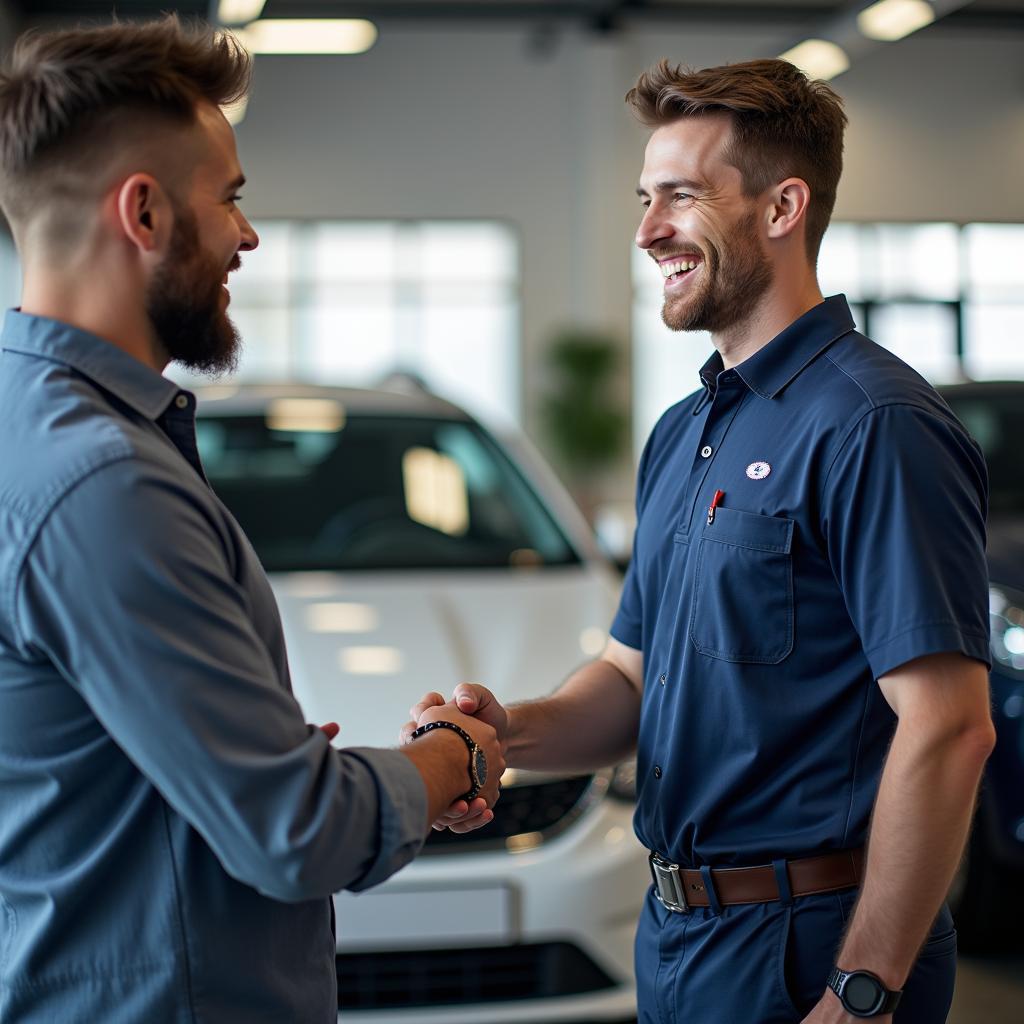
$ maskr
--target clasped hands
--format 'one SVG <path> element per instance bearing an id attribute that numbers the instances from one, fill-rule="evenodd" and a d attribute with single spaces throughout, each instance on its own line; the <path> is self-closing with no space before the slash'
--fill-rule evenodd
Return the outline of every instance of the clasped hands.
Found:
<path id="1" fill-rule="evenodd" d="M 508 728 L 508 713 L 488 689 L 479 684 L 463 683 L 456 688 L 449 702 L 438 692 L 429 692 L 410 709 L 410 720 L 400 729 L 399 740 L 402 745 L 408 744 L 415 729 L 432 721 L 448 720 L 466 730 L 484 750 L 488 760 L 488 779 L 480 795 L 471 801 L 455 800 L 431 826 L 440 832 L 449 827 L 453 832 L 466 833 L 488 824 L 494 817 L 493 807 L 499 796 L 499 784 L 504 765 Z"/>

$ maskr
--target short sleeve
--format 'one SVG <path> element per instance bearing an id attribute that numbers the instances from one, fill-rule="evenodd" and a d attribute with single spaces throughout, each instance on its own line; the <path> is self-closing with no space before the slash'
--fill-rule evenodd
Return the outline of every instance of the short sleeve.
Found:
<path id="1" fill-rule="evenodd" d="M 960 424 L 953 417 L 913 406 L 893 405 L 869 410 L 849 432 L 832 463 L 823 486 L 821 521 L 829 558 L 873 674 L 877 678 L 918 657 L 939 652 L 958 652 L 990 665 L 985 524 L 987 509 L 987 473 L 981 452 Z"/>

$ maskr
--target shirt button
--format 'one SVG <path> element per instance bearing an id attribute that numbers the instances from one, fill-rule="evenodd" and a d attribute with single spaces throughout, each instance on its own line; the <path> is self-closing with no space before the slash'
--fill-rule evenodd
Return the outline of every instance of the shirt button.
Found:
<path id="1" fill-rule="evenodd" d="M 656 765 L 653 772 L 655 778 L 660 779 L 663 773 L 661 767 Z"/>
<path id="2" fill-rule="evenodd" d="M 710 458 L 713 453 L 713 449 L 710 445 L 706 445 L 701 449 L 700 453 L 701 457 L 705 459 Z"/>
<path id="3" fill-rule="evenodd" d="M 175 404 L 178 409 L 184 409 L 188 407 L 188 398 L 183 394 L 179 394 L 175 400 Z"/>
<path id="4" fill-rule="evenodd" d="M 659 679 L 659 683 L 662 685 L 666 685 L 666 675 L 662 674 Z"/>

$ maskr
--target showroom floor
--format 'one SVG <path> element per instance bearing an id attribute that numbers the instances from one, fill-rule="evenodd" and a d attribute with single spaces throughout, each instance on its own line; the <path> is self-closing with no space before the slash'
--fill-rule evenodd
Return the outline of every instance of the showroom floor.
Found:
<path id="1" fill-rule="evenodd" d="M 947 1024 L 1018 1024 L 1024 1017 L 1024 950 L 1009 954 L 980 957 L 961 957 L 953 1008 Z"/>

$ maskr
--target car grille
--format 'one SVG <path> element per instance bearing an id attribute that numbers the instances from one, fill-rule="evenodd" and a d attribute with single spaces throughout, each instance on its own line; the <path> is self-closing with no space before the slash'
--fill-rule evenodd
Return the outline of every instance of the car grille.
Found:
<path id="1" fill-rule="evenodd" d="M 495 808 L 495 817 L 489 824 L 465 834 L 449 831 L 430 831 L 423 854 L 448 853 L 470 850 L 477 853 L 481 848 L 505 848 L 514 837 L 534 836 L 532 846 L 566 828 L 583 811 L 598 788 L 597 780 L 604 784 L 604 778 L 588 775 L 571 778 L 514 786 L 503 790 Z"/>
<path id="2" fill-rule="evenodd" d="M 612 979 L 580 949 L 566 941 L 485 948 L 405 951 L 337 955 L 338 1009 L 345 1011 L 487 1003 L 577 995 L 614 987 Z"/>

